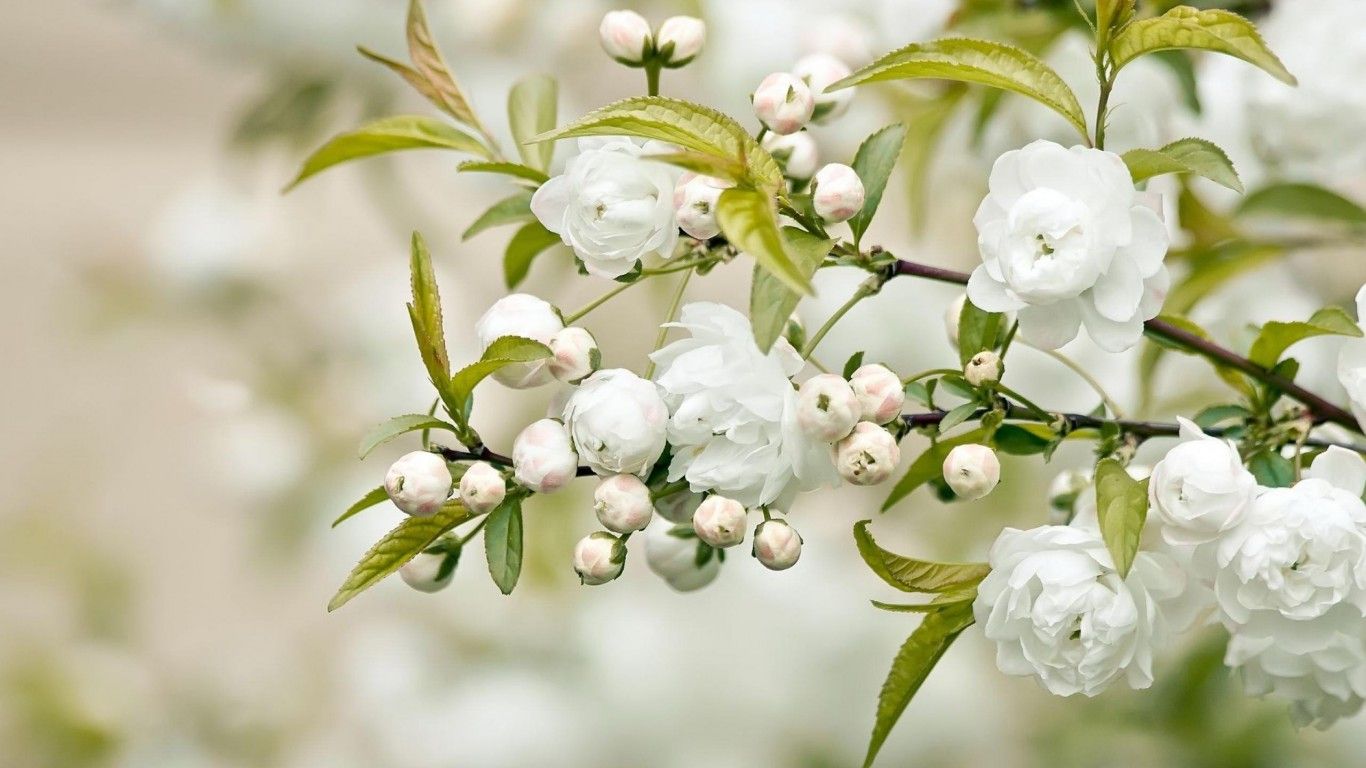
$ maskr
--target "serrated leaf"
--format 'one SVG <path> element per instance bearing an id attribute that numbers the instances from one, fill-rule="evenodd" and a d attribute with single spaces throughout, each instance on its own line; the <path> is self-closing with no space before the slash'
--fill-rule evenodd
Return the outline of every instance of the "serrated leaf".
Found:
<path id="1" fill-rule="evenodd" d="M 1157 17 L 1132 22 L 1113 38 L 1110 49 L 1116 71 L 1142 55 L 1162 50 L 1181 49 L 1209 50 L 1239 58 L 1262 69 L 1283 82 L 1294 86 L 1297 82 L 1274 53 L 1269 49 L 1253 23 L 1235 13 L 1224 10 L 1200 10 L 1187 6 L 1178 6 Z"/>
<path id="2" fill-rule="evenodd" d="M 533 220 L 521 227 L 509 242 L 506 249 L 503 263 L 505 283 L 509 289 L 514 288 L 524 280 L 536 256 L 562 241 L 560 236 L 547 230 L 539 221 Z"/>
<path id="3" fill-rule="evenodd" d="M 573 137 L 610 135 L 626 135 L 669 142 L 680 148 L 727 159 L 743 160 L 754 184 L 777 189 L 783 184 L 782 170 L 777 163 L 742 126 L 729 116 L 707 107 L 678 99 L 656 96 L 627 98 L 591 112 L 573 123 L 535 137 L 533 141 L 551 141 Z"/>
<path id="4" fill-rule="evenodd" d="M 1300 218 L 1358 226 L 1366 225 L 1366 210 L 1353 201 L 1320 186 L 1300 183 L 1280 183 L 1261 188 L 1248 195 L 1242 202 L 1237 210 L 1236 215 L 1241 218 L 1254 217 Z"/>
<path id="5" fill-rule="evenodd" d="M 346 520 L 367 509 L 387 501 L 389 497 L 384 486 L 379 486 L 366 493 L 363 497 L 354 503 L 330 525 L 334 528 Z"/>
<path id="6" fill-rule="evenodd" d="M 1003 318 L 1003 314 L 988 312 L 977 307 L 969 300 L 965 300 L 958 320 L 958 347 L 960 363 L 965 365 L 971 358 L 981 351 L 993 349 L 999 336 Z"/>
<path id="7" fill-rule="evenodd" d="M 642 155 L 649 159 L 677 166 L 697 174 L 736 183 L 742 183 L 746 180 L 747 169 L 744 163 L 737 159 L 691 151 L 684 151 Z"/>
<path id="8" fill-rule="evenodd" d="M 392 152 L 419 149 L 448 149 L 484 155 L 484 146 L 467 133 L 438 119 L 414 115 L 401 115 L 377 120 L 352 131 L 336 135 L 306 159 L 296 177 L 284 190 L 289 191 L 307 179 L 331 167 L 349 161 Z"/>
<path id="9" fill-rule="evenodd" d="M 549 357 L 552 353 L 546 345 L 532 339 L 515 336 L 503 336 L 494 340 L 484 352 L 480 360 L 465 367 L 452 377 L 450 385 L 452 396 L 456 401 L 463 404 L 473 392 L 475 387 L 485 378 L 500 369 L 511 364 L 531 362 Z"/>
<path id="10" fill-rule="evenodd" d="M 756 343 L 765 354 L 782 333 L 790 316 L 802 298 L 774 275 L 756 264 L 752 277 L 750 311 Z M 808 279 L 813 275 L 833 246 L 835 241 L 818 237 L 796 227 L 783 227 L 782 232 L 787 251 L 793 258 L 793 262 L 801 276 Z"/>
<path id="11" fill-rule="evenodd" d="M 401 435 L 418 430 L 439 429 L 455 432 L 455 427 L 444 420 L 425 414 L 407 414 L 392 418 L 372 428 L 361 440 L 358 450 L 359 458 L 364 459 L 377 447 Z"/>
<path id="12" fill-rule="evenodd" d="M 941 439 L 913 461 L 905 473 L 891 490 L 880 511 L 885 511 L 929 481 L 942 476 L 942 465 L 949 451 L 958 445 L 979 442 L 985 438 L 985 432 L 979 428 L 952 438 Z"/>
<path id="13" fill-rule="evenodd" d="M 336 610 L 364 591 L 396 571 L 414 557 L 430 546 L 443 534 L 473 517 L 465 507 L 454 501 L 448 501 L 436 514 L 426 517 L 408 517 L 373 546 L 361 559 L 328 604 L 328 612 Z"/>
<path id="14" fill-rule="evenodd" d="M 1242 193 L 1244 188 L 1231 161 L 1223 150 L 1210 141 L 1197 138 L 1185 138 L 1173 142 L 1157 150 L 1134 149 L 1124 153 L 1122 157 L 1136 183 L 1158 175 L 1173 173 L 1179 174 L 1186 173 L 1204 177 L 1236 192 Z"/>
<path id="15" fill-rule="evenodd" d="M 467 240 L 488 229 L 505 224 L 529 222 L 535 219 L 530 207 L 530 203 L 533 193 L 526 191 L 511 196 L 496 203 L 479 216 L 462 234 L 462 240 Z"/>
<path id="16" fill-rule="evenodd" d="M 430 379 L 449 412 L 453 414 L 458 413 L 462 406 L 460 401 L 453 400 L 450 388 L 450 367 L 445 340 L 440 297 L 432 266 L 430 254 L 420 233 L 414 232 L 412 240 L 411 263 L 412 301 L 407 305 L 417 345 Z"/>
<path id="17" fill-rule="evenodd" d="M 519 578 L 522 565 L 523 527 L 521 497 L 513 497 L 506 500 L 491 512 L 484 530 L 485 551 L 489 572 L 494 582 L 504 595 L 511 594 Z"/>
<path id="18" fill-rule="evenodd" d="M 765 191 L 739 188 L 728 188 L 720 194 L 716 208 L 716 218 L 722 232 L 735 247 L 755 259 L 759 266 L 771 274 L 791 290 L 801 295 L 811 295 L 813 291 L 809 278 L 786 251 L 785 241 L 780 231 L 777 212 L 772 196 Z"/>
<path id="19" fill-rule="evenodd" d="M 1075 93 L 1057 73 L 1039 58 L 1019 47 L 999 42 L 961 38 L 946 38 L 925 43 L 912 44 L 888 54 L 828 87 L 827 92 L 868 82 L 923 78 L 944 79 L 978 84 L 1006 90 L 1032 98 L 1059 113 L 1085 137 L 1087 133 L 1086 121 Z"/>
<path id="20" fill-rule="evenodd" d="M 407 40 L 414 69 L 423 76 L 430 85 L 430 90 L 423 92 L 434 104 L 458 120 L 472 127 L 477 127 L 479 122 L 459 85 L 450 71 L 431 34 L 421 0 L 410 0 L 407 28 Z"/>
<path id="21" fill-rule="evenodd" d="M 358 51 L 367 58 L 385 66 L 399 75 L 419 94 L 435 105 L 458 119 L 463 119 L 448 110 L 443 102 L 443 95 L 436 87 L 423 73 L 407 65 L 358 45 Z M 490 156 L 488 149 L 481 144 L 480 154 L 486 157 Z"/>
<path id="22" fill-rule="evenodd" d="M 547 181 L 549 177 L 544 172 L 525 165 L 509 162 L 469 161 L 460 163 L 456 170 L 463 172 L 470 172 L 499 174 L 530 181 L 538 185 Z"/>
<path id="23" fill-rule="evenodd" d="M 542 172 L 549 170 L 553 157 L 554 143 L 532 143 L 535 136 L 554 129 L 556 125 L 558 89 L 557 81 L 549 75 L 539 74 L 522 79 L 513 86 L 509 94 L 508 107 L 509 128 L 520 155 L 526 165 Z"/>
<path id="24" fill-rule="evenodd" d="M 1147 482 L 1133 479 L 1121 463 L 1113 459 L 1104 459 L 1095 467 L 1097 511 L 1102 538 L 1121 577 L 1127 577 L 1137 552 L 1148 509 Z"/>
<path id="25" fill-rule="evenodd" d="M 1265 324 L 1252 344 L 1248 358 L 1253 362 L 1268 369 L 1275 366 L 1286 349 L 1298 342 L 1309 338 L 1326 335 L 1360 337 L 1364 334 L 1357 324 L 1342 308 L 1330 306 L 1318 310 L 1308 321 L 1298 322 L 1269 321 Z"/>
<path id="26" fill-rule="evenodd" d="M 927 614 L 921 623 L 899 650 L 893 661 L 891 669 L 881 688 L 874 727 L 864 762 L 864 768 L 870 767 L 891 730 L 929 674 L 955 639 L 974 622 L 971 603 L 961 602 L 945 605 Z"/>
<path id="27" fill-rule="evenodd" d="M 865 201 L 863 207 L 848 222 L 856 243 L 860 242 L 879 206 L 888 181 L 901 152 L 908 128 L 903 124 L 898 123 L 885 127 L 869 136 L 858 148 L 852 166 L 865 188 Z"/>
<path id="28" fill-rule="evenodd" d="M 989 566 L 984 563 L 939 563 L 901 556 L 880 548 L 867 529 L 871 521 L 863 520 L 854 525 L 854 535 L 859 553 L 874 573 L 896 589 L 906 592 L 929 593 L 945 593 L 974 588 L 989 572 Z"/>

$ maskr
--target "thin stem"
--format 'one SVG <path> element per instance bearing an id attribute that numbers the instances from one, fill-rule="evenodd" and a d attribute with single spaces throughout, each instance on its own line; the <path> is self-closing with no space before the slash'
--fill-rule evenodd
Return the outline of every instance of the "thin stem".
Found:
<path id="1" fill-rule="evenodd" d="M 925 371 L 903 380 L 902 383 L 903 387 L 908 384 L 927 378 L 934 376 L 951 375 L 961 375 L 963 371 L 956 369 L 940 368 Z"/>
<path id="2" fill-rule="evenodd" d="M 506 467 L 513 467 L 512 458 L 492 451 L 485 446 L 479 446 L 477 451 L 467 451 L 449 448 L 442 446 L 434 445 L 430 447 L 442 455 L 448 462 L 471 461 L 483 461 L 496 465 Z M 581 477 L 595 475 L 594 471 L 589 466 L 578 466 L 576 472 L 576 476 Z"/>
<path id="3" fill-rule="evenodd" d="M 1052 414 L 1048 411 L 1016 391 L 997 381 L 994 386 L 1000 392 L 1005 395 L 1014 399 L 1034 413 L 1035 416 L 1042 420 L 1050 419 Z"/>
<path id="4" fill-rule="evenodd" d="M 1118 418 L 1123 419 L 1126 415 L 1121 407 L 1110 396 L 1103 387 L 1100 382 L 1075 361 L 1058 351 L 1034 346 L 1025 341 L 1024 344 L 1043 353 L 1064 365 L 1081 378 L 1100 396 L 1106 408 Z"/>
<path id="5" fill-rule="evenodd" d="M 810 338 L 801 351 L 803 359 L 809 359 L 819 344 L 827 334 L 843 317 L 853 306 L 863 299 L 877 292 L 877 288 L 866 282 L 861 284 L 851 297 L 833 313 L 821 327 Z"/>
<path id="6" fill-rule="evenodd" d="M 486 514 L 481 517 L 478 523 L 459 538 L 459 543 L 462 548 L 466 544 L 485 527 L 490 516 Z"/>
<path id="7" fill-rule="evenodd" d="M 647 91 L 649 96 L 657 96 L 659 93 L 661 68 L 657 63 L 649 62 L 644 67 L 647 79 Z"/>
<path id="8" fill-rule="evenodd" d="M 1098 149 L 1104 149 L 1107 117 L 1108 103 L 1114 83 L 1113 78 L 1107 71 L 1105 49 L 1097 50 L 1096 57 L 1097 76 L 1100 88 L 1097 106 L 1094 147 Z"/>
<path id="9" fill-rule="evenodd" d="M 756 135 L 756 141 L 762 142 L 763 140 L 769 132 L 769 129 L 767 125 L 761 125 L 760 129 Z"/>
<path id="10" fill-rule="evenodd" d="M 627 283 L 623 283 L 599 296 L 574 312 L 564 318 L 564 323 L 568 325 L 574 323 L 614 297 L 641 281 L 640 279 Z"/>
<path id="11" fill-rule="evenodd" d="M 663 347 L 668 335 L 668 325 L 676 319 L 687 287 L 695 271 L 690 269 L 685 272 L 676 289 L 665 319 L 660 325 L 652 351 L 657 351 Z M 655 370 L 655 362 L 651 359 L 647 365 L 643 377 L 648 380 L 652 378 Z"/>

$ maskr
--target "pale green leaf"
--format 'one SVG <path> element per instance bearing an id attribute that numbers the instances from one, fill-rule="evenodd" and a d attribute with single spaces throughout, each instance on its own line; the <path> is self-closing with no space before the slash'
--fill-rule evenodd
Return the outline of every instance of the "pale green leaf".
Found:
<path id="1" fill-rule="evenodd" d="M 790 316 L 800 301 L 800 296 L 770 272 L 756 265 L 752 278 L 750 304 L 751 319 L 757 344 L 762 351 L 767 352 L 782 333 Z M 803 277 L 810 278 L 819 267 L 834 245 L 834 240 L 824 239 L 794 227 L 783 227 L 782 232 L 787 251 L 793 258 L 793 262 Z"/>
<path id="2" fill-rule="evenodd" d="M 289 190 L 316 174 L 331 167 L 348 161 L 392 152 L 417 149 L 449 149 L 483 155 L 486 151 L 482 144 L 465 132 L 440 120 L 425 116 L 401 115 L 377 120 L 352 131 L 335 136 L 306 159 L 297 176 L 285 189 Z"/>
<path id="3" fill-rule="evenodd" d="M 358 46 L 358 51 L 365 57 L 387 67 L 401 77 L 419 94 L 435 105 L 450 114 L 449 110 L 445 110 L 442 94 L 424 74 L 403 63 L 368 49 L 362 46 Z M 489 156 L 487 149 L 481 147 L 480 155 Z"/>
<path id="4" fill-rule="evenodd" d="M 558 87 L 556 80 L 549 75 L 539 74 L 522 79 L 513 86 L 509 94 L 508 109 L 509 127 L 520 155 L 526 165 L 543 172 L 548 170 L 553 158 L 554 144 L 549 142 L 539 143 L 532 142 L 533 137 L 556 128 Z"/>
<path id="5" fill-rule="evenodd" d="M 1134 480 L 1121 463 L 1113 459 L 1104 459 L 1095 467 L 1097 511 L 1102 538 L 1121 577 L 1127 577 L 1137 552 L 1148 509 L 1147 481 Z"/>
<path id="6" fill-rule="evenodd" d="M 484 352 L 480 360 L 465 367 L 452 377 L 450 387 L 453 399 L 462 406 L 481 381 L 496 371 L 510 364 L 531 362 L 551 356 L 551 351 L 546 345 L 531 339 L 515 336 L 503 336 L 494 340 Z"/>
<path id="7" fill-rule="evenodd" d="M 432 266 L 430 254 L 421 235 L 415 231 L 412 240 L 411 271 L 413 300 L 407 305 L 417 345 L 430 379 L 438 394 L 450 413 L 455 414 L 461 407 L 461 401 L 454 400 L 449 386 L 450 378 L 450 367 L 445 338 L 440 297 Z"/>
<path id="8" fill-rule="evenodd" d="M 407 28 L 407 40 L 414 69 L 430 83 L 430 92 L 422 92 L 437 106 L 468 126 L 476 127 L 480 124 L 462 90 L 449 69 L 430 32 L 421 0 L 410 0 Z"/>
<path id="9" fill-rule="evenodd" d="M 1299 341 L 1317 336 L 1330 335 L 1360 337 L 1364 334 L 1356 321 L 1340 308 L 1331 306 L 1318 310 L 1308 321 L 1300 322 L 1271 321 L 1263 325 L 1250 350 L 1249 357 L 1251 361 L 1268 369 L 1274 367 L 1286 349 Z"/>
<path id="10" fill-rule="evenodd" d="M 430 546 L 442 535 L 472 517 L 471 513 L 456 501 L 446 503 L 436 514 L 426 517 L 408 517 L 373 546 L 361 559 L 328 604 L 328 611 L 334 611 L 370 587 L 396 571 L 414 557 Z"/>
<path id="11" fill-rule="evenodd" d="M 546 229 L 539 221 L 533 220 L 520 228 L 509 242 L 506 249 L 503 263 L 505 283 L 509 289 L 514 288 L 524 280 L 535 257 L 551 247 L 561 242 L 560 236 Z"/>
<path id="12" fill-rule="evenodd" d="M 379 486 L 366 493 L 363 497 L 354 503 L 331 524 L 335 527 L 346 520 L 367 509 L 382 503 L 388 500 L 388 494 L 384 486 Z"/>
<path id="13" fill-rule="evenodd" d="M 988 312 L 979 308 L 969 300 L 965 300 L 958 321 L 958 344 L 960 363 L 965 364 L 974 356 L 984 350 L 994 349 L 1001 330 L 1003 314 Z"/>
<path id="14" fill-rule="evenodd" d="M 503 175 L 526 180 L 538 185 L 548 180 L 547 174 L 534 168 L 521 164 L 509 162 L 467 161 L 458 165 L 458 171 L 463 172 L 490 173 Z"/>
<path id="15" fill-rule="evenodd" d="M 898 613 L 928 613 L 938 610 L 946 605 L 958 603 L 972 603 L 978 594 L 975 586 L 967 589 L 952 591 L 936 595 L 926 603 L 907 604 L 891 603 L 875 600 L 869 600 L 872 605 L 881 610 Z"/>
<path id="16" fill-rule="evenodd" d="M 392 418 L 372 428 L 362 439 L 358 450 L 359 458 L 364 459 L 377 447 L 401 435 L 418 430 L 439 429 L 455 432 L 454 426 L 443 420 L 427 414 L 407 414 Z"/>
<path id="17" fill-rule="evenodd" d="M 491 512 L 484 530 L 484 542 L 489 572 L 494 582 L 504 595 L 511 594 L 519 578 L 522 564 L 523 528 L 521 498 L 514 496 L 506 500 Z"/>
<path id="18" fill-rule="evenodd" d="M 1237 211 L 1238 217 L 1262 217 L 1304 219 L 1358 226 L 1366 225 L 1366 210 L 1355 202 L 1325 188 L 1310 184 L 1294 183 L 1282 183 L 1268 186 L 1255 191 L 1243 200 Z"/>
<path id="19" fill-rule="evenodd" d="M 924 593 L 948 593 L 974 588 L 989 572 L 989 566 L 984 563 L 941 563 L 921 560 L 897 555 L 879 547 L 867 529 L 871 521 L 864 520 L 854 524 L 854 534 L 858 551 L 873 572 L 890 585 L 902 591 Z"/>
<path id="20" fill-rule="evenodd" d="M 1223 150 L 1213 143 L 1200 138 L 1185 138 L 1173 142 L 1157 150 L 1135 149 L 1124 153 L 1122 157 L 1136 183 L 1155 176 L 1170 173 L 1199 175 L 1239 193 L 1243 192 L 1243 186 L 1231 161 Z"/>
<path id="21" fill-rule="evenodd" d="M 507 224 L 529 222 L 535 219 L 530 207 L 530 203 L 533 193 L 528 190 L 511 196 L 493 205 L 476 219 L 462 234 L 462 240 L 467 240 L 488 229 Z"/>
<path id="22" fill-rule="evenodd" d="M 869 136 L 860 146 L 851 165 L 864 185 L 865 201 L 860 211 L 848 221 L 856 243 L 861 241 L 879 206 L 888 181 L 901 152 L 908 131 L 904 124 L 897 123 L 885 127 Z"/>
<path id="23" fill-rule="evenodd" d="M 649 159 L 678 166 L 696 174 L 742 184 L 746 179 L 747 169 L 744 163 L 737 159 L 691 151 L 684 151 L 644 155 Z"/>
<path id="24" fill-rule="evenodd" d="M 975 429 L 961 435 L 945 439 L 941 439 L 913 461 L 903 476 L 898 480 L 881 506 L 881 510 L 885 511 L 926 483 L 937 477 L 942 477 L 942 465 L 952 448 L 962 444 L 979 442 L 985 438 L 985 432 L 980 429 Z"/>
<path id="25" fill-rule="evenodd" d="M 1235 13 L 1224 10 L 1200 10 L 1187 6 L 1178 6 L 1157 17 L 1132 22 L 1113 38 L 1110 49 L 1116 71 L 1143 54 L 1172 49 L 1196 49 L 1214 51 L 1244 60 L 1262 69 L 1283 82 L 1294 86 L 1296 80 L 1267 46 L 1253 23 Z"/>
<path id="26" fill-rule="evenodd" d="M 810 280 L 787 252 L 779 227 L 779 222 L 773 198 L 766 191 L 740 188 L 728 188 L 721 193 L 716 208 L 716 218 L 722 232 L 736 248 L 754 258 L 758 264 L 792 290 L 802 295 L 810 295 L 813 291 Z"/>

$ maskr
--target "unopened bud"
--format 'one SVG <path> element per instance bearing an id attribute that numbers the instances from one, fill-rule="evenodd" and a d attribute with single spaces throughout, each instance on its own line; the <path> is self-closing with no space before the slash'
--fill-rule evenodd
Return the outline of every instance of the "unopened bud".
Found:
<path id="1" fill-rule="evenodd" d="M 865 201 L 865 191 L 863 183 L 855 171 L 848 165 L 832 163 L 824 166 L 816 173 L 813 183 L 813 205 L 817 214 L 828 223 L 838 223 L 850 219 L 862 209 Z"/>
<path id="2" fill-rule="evenodd" d="M 883 427 L 868 421 L 863 421 L 856 424 L 851 434 L 836 444 L 833 450 L 837 471 L 844 480 L 855 485 L 873 485 L 881 483 L 890 478 L 900 460 L 900 449 L 894 437 Z"/>
<path id="3" fill-rule="evenodd" d="M 709 585 L 719 573 L 721 560 L 716 550 L 698 539 L 687 527 L 657 524 L 647 528 L 645 535 L 647 565 L 651 571 L 663 579 L 675 590 L 681 592 L 693 591 Z"/>
<path id="4" fill-rule="evenodd" d="M 672 68 L 682 67 L 692 61 L 702 50 L 706 37 L 706 25 L 701 19 L 687 16 L 676 16 L 666 19 L 660 27 L 656 36 L 656 48 L 665 66 Z"/>
<path id="5" fill-rule="evenodd" d="M 842 61 L 827 53 L 813 53 L 802 58 L 794 65 L 793 74 L 805 81 L 812 91 L 815 101 L 812 121 L 819 123 L 824 123 L 839 117 L 846 112 L 855 94 L 856 88 L 847 88 L 826 93 L 826 87 L 852 74 L 851 69 Z"/>
<path id="6" fill-rule="evenodd" d="M 677 524 L 690 524 L 695 512 L 703 500 L 703 495 L 682 489 L 654 499 L 654 509 L 664 519 Z"/>
<path id="7" fill-rule="evenodd" d="M 951 347 L 956 350 L 958 346 L 958 333 L 961 315 L 967 301 L 967 295 L 963 292 L 946 308 L 943 320 L 947 339 Z"/>
<path id="8" fill-rule="evenodd" d="M 490 464 L 480 461 L 470 465 L 461 479 L 458 492 L 460 500 L 474 514 L 486 514 L 503 502 L 506 492 L 504 476 Z"/>
<path id="9" fill-rule="evenodd" d="M 388 496 L 399 509 L 412 516 L 423 517 L 435 514 L 450 495 L 453 481 L 447 463 L 441 455 L 425 451 L 416 451 L 404 455 L 391 465 L 386 475 L 384 485 Z"/>
<path id="10" fill-rule="evenodd" d="M 742 542 L 745 534 L 746 508 L 737 501 L 713 493 L 705 499 L 693 515 L 693 528 L 699 538 L 713 547 L 722 548 L 734 546 Z"/>
<path id="11" fill-rule="evenodd" d="M 1073 516 L 1075 505 L 1081 493 L 1090 487 L 1092 478 L 1090 471 L 1071 469 L 1059 473 L 1050 484 L 1048 491 L 1048 500 L 1050 508 L 1049 524 L 1066 525 Z"/>
<path id="12" fill-rule="evenodd" d="M 785 135 L 795 133 L 808 123 L 815 107 L 814 97 L 805 82 L 789 73 L 779 72 L 768 75 L 760 84 L 752 96 L 753 105 L 757 118 L 774 133 Z"/>
<path id="13" fill-rule="evenodd" d="M 400 578 L 410 587 L 423 593 L 432 593 L 442 590 L 452 582 L 459 551 L 443 552 L 420 552 L 399 569 Z"/>
<path id="14" fill-rule="evenodd" d="M 955 447 L 950 451 L 943 464 L 943 478 L 958 497 L 968 500 L 979 499 L 989 494 L 996 486 L 1000 478 L 1000 464 L 995 452 L 987 446 L 979 444 L 963 444 Z"/>
<path id="15" fill-rule="evenodd" d="M 512 456 L 514 468 L 514 478 L 519 484 L 538 493 L 551 493 L 564 487 L 576 475 L 578 457 L 572 447 L 567 431 L 562 423 L 553 419 L 541 419 L 527 426 L 514 440 Z"/>
<path id="16" fill-rule="evenodd" d="M 819 159 L 818 146 L 813 136 L 807 131 L 800 131 L 785 135 L 773 133 L 766 134 L 761 145 L 783 165 L 785 175 L 789 178 L 803 181 L 810 178 L 816 172 Z"/>
<path id="17" fill-rule="evenodd" d="M 642 530 L 648 525 L 653 513 L 649 489 L 638 477 L 628 474 L 618 474 L 603 479 L 594 491 L 594 509 L 600 523 L 610 531 L 622 534 Z"/>
<path id="18" fill-rule="evenodd" d="M 575 385 L 597 370 L 601 363 L 601 355 L 598 345 L 590 332 L 580 327 L 567 327 L 555 334 L 548 345 L 552 353 L 548 368 L 557 380 Z"/>
<path id="19" fill-rule="evenodd" d="M 900 416 L 905 400 L 905 393 L 900 378 L 885 366 L 878 364 L 867 364 L 856 369 L 850 379 L 850 385 L 861 407 L 861 420 L 881 424 L 885 424 Z"/>
<path id="20" fill-rule="evenodd" d="M 650 24 L 638 13 L 628 10 L 611 11 L 604 15 L 599 28 L 600 42 L 607 54 L 622 63 L 633 66 L 641 65 L 653 46 Z"/>
<path id="21" fill-rule="evenodd" d="M 983 350 L 970 358 L 964 367 L 964 375 L 969 384 L 974 387 L 978 387 L 986 383 L 993 383 L 999 381 L 1002 371 L 1002 361 L 998 354 L 990 350 Z"/>
<path id="22" fill-rule="evenodd" d="M 860 418 L 862 407 L 849 383 L 839 376 L 832 374 L 817 374 L 802 384 L 798 394 L 796 416 L 798 424 L 806 435 L 821 442 L 832 443 L 848 435 Z"/>
<path id="23" fill-rule="evenodd" d="M 762 565 L 771 570 L 785 570 L 795 565 L 801 555 L 802 540 L 794 528 L 784 521 L 771 519 L 760 523 L 755 532 L 752 554 Z"/>
<path id="24" fill-rule="evenodd" d="M 681 181 L 675 193 L 675 206 L 678 226 L 689 236 L 702 240 L 707 240 L 719 234 L 720 228 L 716 218 L 716 207 L 720 194 L 728 185 L 717 179 L 704 176 L 693 176 L 685 181 Z"/>
<path id="25" fill-rule="evenodd" d="M 576 545 L 573 552 L 573 568 L 580 578 L 582 584 L 592 586 L 604 584 L 617 578 L 623 570 L 627 552 L 625 544 L 617 537 L 609 533 L 598 531 L 584 537 Z"/>

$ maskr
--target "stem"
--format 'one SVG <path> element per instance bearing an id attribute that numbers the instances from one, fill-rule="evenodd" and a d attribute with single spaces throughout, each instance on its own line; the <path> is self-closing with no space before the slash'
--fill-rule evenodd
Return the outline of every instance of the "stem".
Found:
<path id="1" fill-rule="evenodd" d="M 440 453 L 448 462 L 471 461 L 483 461 L 496 465 L 507 467 L 513 467 L 513 462 L 510 457 L 493 452 L 485 446 L 479 446 L 477 451 L 466 451 L 433 445 L 432 449 Z M 595 474 L 589 466 L 578 466 L 576 473 L 577 477 L 591 476 Z"/>
<path id="2" fill-rule="evenodd" d="M 644 67 L 647 79 L 647 91 L 649 96 L 657 96 L 659 92 L 660 76 L 661 68 L 657 63 L 649 62 Z"/>
<path id="3" fill-rule="evenodd" d="M 1106 52 L 1102 49 L 1097 51 L 1096 56 L 1097 77 L 1100 87 L 1097 105 L 1094 148 L 1099 149 L 1104 149 L 1108 103 L 1113 86 L 1114 80 L 1106 71 Z"/>
<path id="4" fill-rule="evenodd" d="M 763 140 L 769 132 L 769 129 L 767 125 L 761 125 L 760 129 L 756 135 L 756 142 L 762 142 Z"/>
<path id="5" fill-rule="evenodd" d="M 667 325 L 675 320 L 680 309 L 685 290 L 693 275 L 696 270 L 688 269 L 679 283 L 673 297 L 665 319 L 660 325 L 652 352 L 661 349 L 667 339 L 669 329 Z M 655 370 L 655 362 L 651 359 L 647 365 L 644 374 L 644 379 L 651 380 Z"/>
<path id="6" fill-rule="evenodd" d="M 845 303 L 836 310 L 808 341 L 801 351 L 802 359 L 809 359 L 816 348 L 826 335 L 853 306 L 863 299 L 877 292 L 877 287 L 864 282 Z"/>
<path id="7" fill-rule="evenodd" d="M 629 283 L 623 283 L 603 294 L 564 318 L 565 325 L 570 325 L 588 314 L 595 309 L 642 280 L 638 279 Z"/>
<path id="8" fill-rule="evenodd" d="M 1025 344 L 1041 352 L 1063 364 L 1080 377 L 1100 396 L 1106 408 L 1118 418 L 1126 418 L 1123 410 L 1109 395 L 1098 380 L 1072 359 L 1057 351 Z"/>
<path id="9" fill-rule="evenodd" d="M 1033 413 L 1035 417 L 1041 420 L 1051 419 L 1052 413 L 1044 409 L 1018 392 L 997 381 L 994 386 L 998 391 L 1007 396 L 1013 398 Z"/>
<path id="10" fill-rule="evenodd" d="M 478 523 L 459 538 L 459 542 L 461 547 L 465 546 L 468 542 L 484 528 L 488 521 L 489 515 L 485 514 L 481 518 Z"/>

